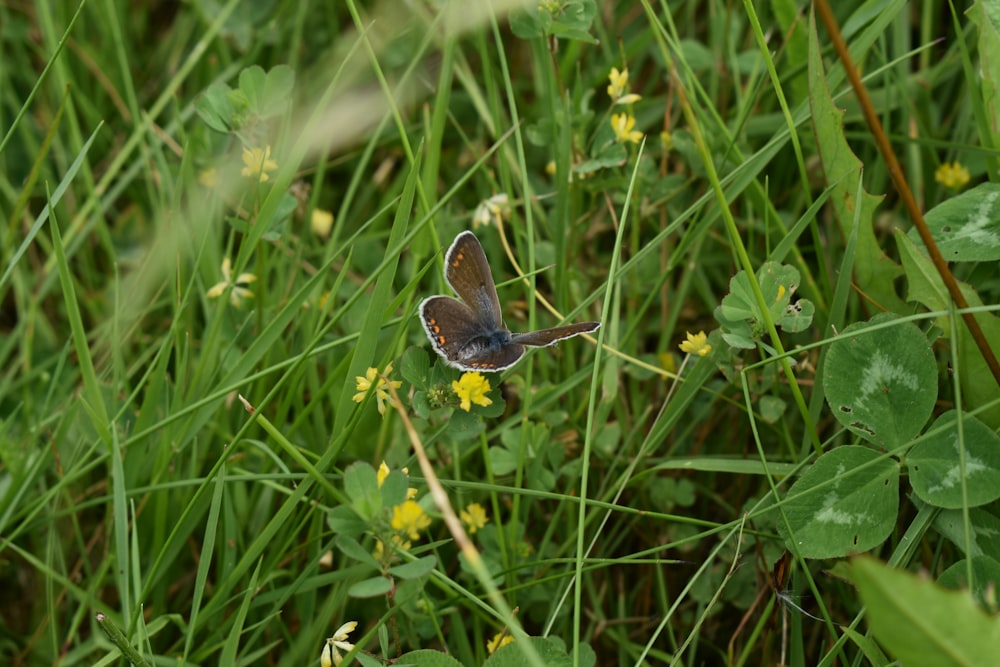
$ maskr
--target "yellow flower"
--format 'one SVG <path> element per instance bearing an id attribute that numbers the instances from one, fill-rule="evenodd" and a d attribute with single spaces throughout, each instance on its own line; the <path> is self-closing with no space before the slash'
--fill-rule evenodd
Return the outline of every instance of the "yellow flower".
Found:
<path id="1" fill-rule="evenodd" d="M 254 298 L 254 293 L 246 286 L 258 279 L 253 273 L 242 273 L 233 280 L 230 258 L 225 258 L 222 263 L 221 269 L 224 279 L 211 287 L 206 294 L 207 298 L 216 298 L 222 295 L 226 290 L 231 288 L 230 301 L 234 307 L 240 307 L 243 298 Z"/>
<path id="2" fill-rule="evenodd" d="M 656 354 L 661 368 L 671 373 L 676 372 L 676 363 L 675 356 L 669 352 L 663 352 Z"/>
<path id="3" fill-rule="evenodd" d="M 496 634 L 487 644 L 487 649 L 489 654 L 492 654 L 501 647 L 514 642 L 514 637 L 505 631 Z"/>
<path id="4" fill-rule="evenodd" d="M 327 639 L 321 655 L 321 667 L 330 667 L 341 664 L 342 660 L 339 650 L 349 652 L 354 649 L 354 645 L 346 641 L 349 634 L 355 630 L 357 625 L 357 621 L 351 621 L 340 626 L 333 636 Z"/>
<path id="5" fill-rule="evenodd" d="M 401 504 L 394 507 L 391 525 L 394 530 L 404 533 L 412 540 L 420 539 L 419 531 L 425 529 L 430 526 L 431 520 L 420 505 L 414 500 L 406 500 Z"/>
<path id="6" fill-rule="evenodd" d="M 402 537 L 398 535 L 394 535 L 391 539 L 393 545 L 404 551 L 409 551 L 412 547 L 412 543 L 408 540 L 404 541 Z M 372 554 L 375 559 L 382 562 L 384 558 L 384 543 L 380 540 L 376 540 L 375 549 Z"/>
<path id="7" fill-rule="evenodd" d="M 460 401 L 460 406 L 463 411 L 470 412 L 472 403 L 485 407 L 492 404 L 492 400 L 487 395 L 491 388 L 488 380 L 480 372 L 465 372 L 458 381 L 452 381 L 452 389 Z"/>
<path id="8" fill-rule="evenodd" d="M 390 469 L 383 459 L 380 465 L 377 472 L 377 478 L 378 486 L 381 487 L 385 479 L 389 475 Z"/>
<path id="9" fill-rule="evenodd" d="M 467 530 L 470 535 L 474 535 L 479 529 L 483 528 L 488 521 L 485 510 L 479 503 L 472 502 L 460 513 L 460 519 L 466 524 Z"/>
<path id="10" fill-rule="evenodd" d="M 545 173 L 550 176 L 554 176 L 557 171 L 557 167 L 556 162 L 553 160 L 548 162 L 545 166 Z"/>
<path id="11" fill-rule="evenodd" d="M 643 137 L 643 133 L 633 129 L 636 123 L 635 117 L 631 114 L 624 114 L 613 114 L 610 121 L 618 142 L 623 143 L 627 141 L 634 143 L 639 143 Z"/>
<path id="12" fill-rule="evenodd" d="M 686 333 L 687 339 L 679 345 L 680 351 L 690 354 L 696 354 L 702 357 L 706 356 L 710 352 L 712 348 L 707 342 L 707 335 L 702 331 L 697 334 Z"/>
<path id="13" fill-rule="evenodd" d="M 241 174 L 246 177 L 258 177 L 261 183 L 268 181 L 270 177 L 268 173 L 277 170 L 278 166 L 276 162 L 271 159 L 271 149 L 269 145 L 263 150 L 259 148 L 243 148 L 242 159 L 245 166 L 241 171 Z"/>
<path id="14" fill-rule="evenodd" d="M 612 100 L 612 104 L 631 104 L 641 99 L 641 96 L 636 94 L 627 94 L 629 77 L 627 67 L 620 72 L 617 68 L 613 67 L 609 75 L 609 84 L 607 91 Z"/>
<path id="15" fill-rule="evenodd" d="M 395 390 L 402 386 L 402 381 L 391 381 L 387 384 L 384 378 L 379 377 L 378 369 L 374 367 L 369 367 L 366 372 L 366 376 L 356 376 L 356 387 L 358 392 L 353 397 L 353 401 L 360 403 L 365 397 L 373 385 L 375 389 L 378 410 L 381 415 L 385 415 L 386 403 L 391 404 L 391 399 L 387 387 L 389 383 Z M 393 368 L 391 363 L 386 366 L 383 376 L 388 376 Z"/>
<path id="16" fill-rule="evenodd" d="M 968 184 L 970 177 L 968 169 L 956 161 L 951 163 L 946 162 L 940 165 L 935 172 L 935 181 L 947 188 L 957 190 L 961 189 Z"/>
<path id="17" fill-rule="evenodd" d="M 664 151 L 669 151 L 673 149 L 674 143 L 673 138 L 670 132 L 665 130 L 660 133 L 661 146 Z"/>
<path id="18" fill-rule="evenodd" d="M 377 471 L 377 478 L 378 486 L 381 487 L 384 481 L 391 471 L 383 459 Z M 412 499 L 417 495 L 418 491 L 417 489 L 412 487 L 407 489 L 407 499 Z M 408 475 L 408 468 L 404 467 L 400 469 L 405 475 Z"/>
<path id="19" fill-rule="evenodd" d="M 334 217 L 332 213 L 328 211 L 320 209 L 314 209 L 311 216 L 310 224 L 312 232 L 325 240 L 329 235 L 334 221 Z"/>
<path id="20" fill-rule="evenodd" d="M 203 186 L 209 188 L 215 188 L 218 183 L 218 172 L 216 168 L 208 168 L 201 171 L 198 175 L 198 182 Z"/>

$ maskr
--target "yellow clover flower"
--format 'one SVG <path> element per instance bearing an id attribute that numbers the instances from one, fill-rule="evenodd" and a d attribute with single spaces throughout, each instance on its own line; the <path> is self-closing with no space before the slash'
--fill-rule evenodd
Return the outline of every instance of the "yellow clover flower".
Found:
<path id="1" fill-rule="evenodd" d="M 947 188 L 957 190 L 961 189 L 967 185 L 970 180 L 970 175 L 968 169 L 956 161 L 951 163 L 942 163 L 935 172 L 935 181 Z"/>
<path id="2" fill-rule="evenodd" d="M 210 287 L 205 296 L 210 299 L 220 297 L 227 289 L 231 289 L 230 296 L 230 301 L 233 306 L 239 308 L 244 298 L 254 298 L 254 294 L 247 286 L 258 278 L 252 273 L 242 273 L 233 280 L 230 258 L 225 258 L 222 263 L 221 268 L 223 280 Z"/>
<path id="3" fill-rule="evenodd" d="M 460 406 L 462 410 L 469 412 L 473 403 L 484 407 L 492 404 L 492 400 L 487 395 L 491 388 L 488 380 L 480 372 L 465 372 L 458 381 L 452 381 L 452 389 L 460 401 Z"/>
<path id="4" fill-rule="evenodd" d="M 401 388 L 402 381 L 391 381 L 387 383 L 383 377 L 379 377 L 378 368 L 369 366 L 365 376 L 356 376 L 356 383 L 357 393 L 352 397 L 353 401 L 359 403 L 363 401 L 370 389 L 374 386 L 379 414 L 384 416 L 387 402 L 391 405 L 391 398 L 387 388 L 389 384 L 395 389 Z M 391 373 L 392 365 L 390 362 L 382 375 L 387 376 Z"/>
<path id="5" fill-rule="evenodd" d="M 663 130 L 660 134 L 661 146 L 664 151 L 669 151 L 673 149 L 674 145 L 673 137 L 669 131 Z"/>
<path id="6" fill-rule="evenodd" d="M 610 122 L 615 133 L 616 139 L 619 143 L 631 142 L 637 144 L 643 139 L 643 132 L 634 129 L 636 122 L 635 117 L 631 114 L 622 113 L 624 114 L 612 114 Z"/>
<path id="7" fill-rule="evenodd" d="M 334 665 L 340 665 L 343 659 L 339 650 L 349 652 L 354 649 L 354 645 L 346 641 L 349 634 L 355 630 L 358 623 L 355 621 L 351 621 L 340 626 L 333 636 L 327 639 L 321 655 L 321 667 L 331 667 Z"/>
<path id="8" fill-rule="evenodd" d="M 702 331 L 697 334 L 692 334 L 688 331 L 686 335 L 687 339 L 679 345 L 680 351 L 690 354 L 696 354 L 699 356 L 704 357 L 711 351 L 712 347 L 707 342 L 707 335 Z"/>
<path id="9" fill-rule="evenodd" d="M 609 75 L 609 84 L 607 91 L 612 100 L 612 104 L 631 104 L 640 100 L 640 95 L 627 93 L 629 76 L 627 67 L 620 72 L 617 68 L 613 67 Z"/>
<path id="10" fill-rule="evenodd" d="M 326 239 L 330 234 L 334 220 L 333 214 L 328 211 L 320 209 L 314 209 L 311 215 L 310 225 L 312 232 L 321 238 Z"/>
<path id="11" fill-rule="evenodd" d="M 505 631 L 496 634 L 487 644 L 487 649 L 489 654 L 492 654 L 501 647 L 514 642 L 514 637 Z"/>
<path id="12" fill-rule="evenodd" d="M 268 172 L 272 172 L 277 170 L 278 166 L 276 162 L 271 159 L 271 148 L 268 144 L 265 149 L 255 148 L 250 149 L 244 148 L 242 154 L 242 160 L 245 165 L 241 171 L 242 176 L 251 178 L 257 177 L 261 183 L 268 181 L 270 177 Z"/>
<path id="13" fill-rule="evenodd" d="M 218 169 L 214 168 L 207 168 L 198 173 L 198 182 L 203 186 L 209 188 L 215 188 L 218 184 Z"/>
<path id="14" fill-rule="evenodd" d="M 419 531 L 423 530 L 430 526 L 431 520 L 420 505 L 414 500 L 406 500 L 401 504 L 394 507 L 391 525 L 394 530 L 404 533 L 412 540 L 420 539 Z"/>
<path id="15" fill-rule="evenodd" d="M 409 551 L 412 547 L 412 543 L 408 540 L 404 541 L 402 537 L 398 535 L 394 535 L 391 539 L 392 545 L 403 551 Z M 385 547 L 382 541 L 377 539 L 376 541 L 375 548 L 372 554 L 375 559 L 379 561 L 383 561 L 385 556 Z"/>
<path id="16" fill-rule="evenodd" d="M 479 503 L 472 502 L 460 513 L 460 519 L 466 526 L 466 530 L 470 535 L 474 535 L 479 529 L 483 528 L 488 521 L 485 510 Z"/>

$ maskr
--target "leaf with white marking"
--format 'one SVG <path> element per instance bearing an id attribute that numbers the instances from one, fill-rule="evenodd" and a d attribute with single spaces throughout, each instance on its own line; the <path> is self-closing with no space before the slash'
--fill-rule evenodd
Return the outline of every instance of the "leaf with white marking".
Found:
<path id="1" fill-rule="evenodd" d="M 986 504 L 1000 497 L 1000 437 L 981 421 L 972 416 L 963 416 L 961 442 L 958 427 L 958 413 L 953 410 L 940 415 L 930 430 L 931 434 L 913 447 L 906 459 L 910 470 L 910 481 L 917 496 L 931 505 L 951 509 L 961 508 L 966 501 L 970 508 Z M 963 472 L 960 459 L 960 448 L 964 445 L 964 481 L 966 492 L 964 501 L 962 488 Z"/>
<path id="2" fill-rule="evenodd" d="M 836 558 L 867 551 L 880 545 L 890 534 L 895 524 L 898 508 L 898 489 L 899 467 L 895 462 L 866 447 L 858 446 L 845 446 L 834 449 L 820 457 L 789 489 L 784 509 L 789 525 L 778 519 L 778 533 L 790 546 L 794 544 L 802 556 L 808 558 Z"/>
<path id="3" fill-rule="evenodd" d="M 948 261 L 1000 261 L 1000 183 L 984 183 L 941 203 L 925 214 L 925 221 L 944 258 Z M 922 243 L 914 228 L 909 233 L 910 238 L 922 248 Z"/>
<path id="4" fill-rule="evenodd" d="M 937 371 L 934 356 L 923 333 L 912 323 L 901 323 L 873 330 L 871 326 L 892 321 L 896 316 L 882 313 L 866 323 L 857 323 L 846 328 L 831 345 L 826 358 L 824 389 L 827 400 L 836 418 L 851 431 L 879 447 L 892 449 L 913 439 L 930 417 L 937 395 Z"/>

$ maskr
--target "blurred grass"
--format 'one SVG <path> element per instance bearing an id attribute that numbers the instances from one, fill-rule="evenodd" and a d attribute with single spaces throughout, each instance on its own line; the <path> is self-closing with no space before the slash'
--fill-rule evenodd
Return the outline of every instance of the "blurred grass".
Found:
<path id="1" fill-rule="evenodd" d="M 423 583 L 401 582 L 393 600 L 349 596 L 365 570 L 340 549 L 327 522 L 351 462 L 409 466 L 412 486 L 425 490 L 398 416 L 352 400 L 358 376 L 392 362 L 399 380 L 408 354 L 432 355 L 415 313 L 420 298 L 448 291 L 440 272 L 441 249 L 470 224 L 477 204 L 500 192 L 511 197 L 503 244 L 494 226 L 479 229 L 512 330 L 554 326 L 536 294 L 570 320 L 603 319 L 603 354 L 579 338 L 533 352 L 503 379 L 501 416 L 417 414 L 415 385 L 408 377 L 401 394 L 455 508 L 481 501 L 491 520 L 475 537 L 500 591 L 527 631 L 593 647 L 601 664 L 723 664 L 733 641 L 736 664 L 809 664 L 850 657 L 831 627 L 784 607 L 790 626 L 771 625 L 770 568 L 783 550 L 758 502 L 769 493 L 765 477 L 792 474 L 816 444 L 844 442 L 814 387 L 819 348 L 796 352 L 877 309 L 848 288 L 853 251 L 828 202 L 835 190 L 818 161 L 806 68 L 806 17 L 784 3 L 601 3 L 588 31 L 597 41 L 516 37 L 501 3 L 436 4 L 255 2 L 0 3 L 0 207 L 1 212 L 0 345 L 0 651 L 8 664 L 111 664 L 117 655 L 93 619 L 99 610 L 123 628 L 147 660 L 165 664 L 299 664 L 316 661 L 325 639 L 345 620 L 360 621 L 352 640 L 371 653 L 438 647 L 468 665 L 484 661 L 486 642 L 504 626 L 438 520 L 413 551 L 439 557 L 436 573 Z M 925 208 L 948 196 L 931 175 L 940 162 L 960 159 L 981 179 L 997 158 L 981 146 L 984 110 L 967 100 L 978 85 L 967 52 L 972 30 L 942 2 L 847 3 L 835 7 L 911 182 Z M 713 314 L 736 271 L 771 259 L 793 263 L 803 276 L 800 292 L 818 306 L 813 328 L 782 340 L 797 368 L 781 380 L 773 356 L 743 375 L 748 394 L 790 401 L 800 388 L 810 408 L 751 425 L 738 373 L 758 360 L 716 350 L 716 360 L 687 361 L 684 383 L 672 384 L 684 332 L 717 329 Z M 235 87 L 242 70 L 290 65 L 295 87 L 287 112 L 227 135 L 210 130 L 194 107 L 215 82 Z M 838 64 L 827 59 L 827 85 L 845 114 L 845 136 L 864 167 L 864 189 L 884 195 L 875 234 L 905 223 Z M 610 134 L 609 70 L 628 66 L 643 147 L 628 145 L 626 161 L 584 175 L 575 171 Z M 797 600 L 811 614 L 840 622 L 859 611 L 854 592 L 839 581 L 824 581 L 822 600 Z M 223 259 L 258 278 L 240 308 L 206 294 L 220 280 Z M 278 167 L 264 183 L 240 175 L 242 147 L 267 145 Z M 235 393 L 245 396 L 310 465 L 301 465 L 243 411 Z M 335 214 L 328 238 L 309 229 L 316 208 Z M 511 474 L 493 472 L 504 451 L 516 463 Z M 214 186 L 198 180 L 211 167 L 218 171 Z M 527 286 L 511 270 L 513 259 L 524 269 Z M 291 188 L 296 210 L 281 216 Z"/>

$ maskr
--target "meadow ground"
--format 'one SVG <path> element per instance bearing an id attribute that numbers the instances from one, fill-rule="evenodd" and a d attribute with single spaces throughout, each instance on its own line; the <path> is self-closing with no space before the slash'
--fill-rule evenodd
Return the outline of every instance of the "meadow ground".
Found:
<path id="1" fill-rule="evenodd" d="M 824 3 L 567 0 L 560 2 L 193 0 L 186 2 L 0 2 L 0 663 L 14 665 L 294 665 L 312 664 L 515 665 L 983 665 L 1000 655 L 994 585 L 1000 571 L 1000 371 L 992 352 L 1000 347 L 1000 0 Z M 512 332 L 542 332 L 510 341 L 497 334 L 504 322 Z"/>

